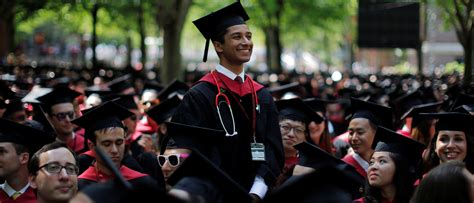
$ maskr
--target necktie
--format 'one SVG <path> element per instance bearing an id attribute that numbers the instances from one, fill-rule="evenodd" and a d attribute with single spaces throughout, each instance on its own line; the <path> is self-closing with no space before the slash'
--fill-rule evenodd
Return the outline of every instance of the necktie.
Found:
<path id="1" fill-rule="evenodd" d="M 13 200 L 14 200 L 19 197 L 22 193 L 18 191 L 17 191 L 11 196 Z"/>
<path id="2" fill-rule="evenodd" d="M 238 82 L 240 84 L 244 83 L 243 82 L 241 77 L 239 76 L 237 76 L 234 80 Z"/>

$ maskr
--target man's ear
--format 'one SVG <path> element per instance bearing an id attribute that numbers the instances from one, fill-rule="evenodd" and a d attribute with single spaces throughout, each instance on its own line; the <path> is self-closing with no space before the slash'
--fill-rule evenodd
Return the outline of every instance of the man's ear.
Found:
<path id="1" fill-rule="evenodd" d="M 28 152 L 24 152 L 20 154 L 20 163 L 25 164 L 27 165 L 29 161 L 30 156 Z"/>
<path id="2" fill-rule="evenodd" d="M 212 42 L 215 49 L 218 54 L 223 52 L 223 44 L 217 41 L 214 41 Z"/>
<path id="3" fill-rule="evenodd" d="M 37 176 L 38 175 L 29 175 L 30 188 L 31 186 L 33 189 L 37 189 L 37 185 L 35 181 Z"/>

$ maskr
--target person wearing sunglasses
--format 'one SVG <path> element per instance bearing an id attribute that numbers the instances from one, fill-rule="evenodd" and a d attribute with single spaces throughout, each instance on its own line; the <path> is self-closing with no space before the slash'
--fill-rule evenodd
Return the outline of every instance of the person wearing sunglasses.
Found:
<path id="1" fill-rule="evenodd" d="M 79 154 L 87 150 L 84 143 L 84 138 L 81 134 L 74 131 L 75 126 L 70 122 L 77 117 L 74 104 L 74 99 L 82 94 L 73 90 L 67 87 L 63 86 L 55 86 L 51 92 L 40 97 L 36 99 L 41 102 L 43 108 L 47 116 L 46 116 L 48 120 L 52 125 L 56 134 L 56 138 L 57 140 L 68 144 L 69 147 L 78 154 Z"/>
<path id="2" fill-rule="evenodd" d="M 78 192 L 77 180 L 79 169 L 77 165 L 77 161 L 76 154 L 63 143 L 59 142 L 54 142 L 44 146 L 32 156 L 29 165 L 30 176 L 29 176 L 31 187 L 35 189 L 36 193 L 37 202 L 40 203 L 54 202 L 59 203 L 66 203 Z"/>
<path id="3" fill-rule="evenodd" d="M 189 149 L 179 148 L 167 148 L 163 154 L 161 154 L 157 155 L 157 159 L 163 173 L 164 179 L 166 183 L 168 179 L 181 163 L 183 163 L 189 155 L 191 151 Z M 169 190 L 170 189 L 168 184 L 167 186 Z"/>
<path id="4" fill-rule="evenodd" d="M 86 112 L 80 117 L 72 121 L 75 124 L 85 129 L 85 137 L 90 141 L 89 144 L 92 154 L 95 158 L 95 162 L 90 165 L 78 178 L 78 186 L 80 190 L 92 184 L 109 180 L 114 179 L 113 173 L 106 165 L 105 160 L 95 154 L 95 149 L 98 148 L 105 152 L 105 153 L 112 161 L 124 177 L 134 186 L 150 186 L 164 191 L 164 187 L 159 187 L 165 183 L 159 185 L 157 181 L 150 176 L 132 169 L 123 164 L 122 163 L 125 153 L 126 132 L 125 127 L 122 121 L 134 114 L 113 101 L 109 101 Z"/>
<path id="5" fill-rule="evenodd" d="M 28 177 L 29 176 L 28 163 L 31 155 L 44 145 L 54 141 L 54 137 L 40 130 L 5 119 L 0 118 L 0 178 L 6 181 L 0 185 L 0 202 L 36 202 L 36 198 Z"/>

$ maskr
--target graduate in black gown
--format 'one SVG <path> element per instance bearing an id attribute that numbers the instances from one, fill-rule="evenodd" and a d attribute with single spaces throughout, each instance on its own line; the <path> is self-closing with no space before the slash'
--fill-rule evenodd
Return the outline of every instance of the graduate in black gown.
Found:
<path id="1" fill-rule="evenodd" d="M 139 187 L 144 185 L 147 187 L 156 188 L 157 191 L 164 192 L 164 183 L 159 184 L 155 179 L 146 174 L 141 173 L 129 168 L 121 163 L 124 156 L 125 146 L 125 137 L 126 133 L 122 120 L 133 115 L 134 114 L 112 101 L 109 101 L 87 112 L 82 116 L 72 121 L 73 123 L 85 128 L 85 137 L 92 142 L 89 146 L 91 150 L 95 150 L 95 148 L 100 148 L 109 156 L 124 178 L 134 186 Z M 102 182 L 116 178 L 106 166 L 104 160 L 94 154 L 96 162 L 91 165 L 87 170 L 78 177 L 78 186 L 80 191 L 87 186 L 98 182 Z"/>
<path id="2" fill-rule="evenodd" d="M 220 61 L 215 70 L 207 74 L 188 91 L 173 117 L 172 121 L 180 123 L 216 129 L 225 130 L 223 145 L 216 146 L 218 152 L 211 155 L 210 159 L 227 173 L 255 198 L 263 198 L 267 190 L 283 167 L 284 159 L 281 136 L 278 124 L 278 113 L 270 92 L 261 85 L 255 82 L 245 73 L 244 64 L 250 60 L 253 46 L 252 39 L 252 34 L 245 22 L 249 18 L 241 4 L 237 2 L 193 22 L 207 40 L 204 61 L 206 61 L 208 44 L 212 41 Z"/>

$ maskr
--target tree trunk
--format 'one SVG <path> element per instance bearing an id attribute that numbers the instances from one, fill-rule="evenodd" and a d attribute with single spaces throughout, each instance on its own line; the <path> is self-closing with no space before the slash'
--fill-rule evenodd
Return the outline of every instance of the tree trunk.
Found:
<path id="1" fill-rule="evenodd" d="M 143 67 L 145 67 L 145 65 L 147 57 L 145 42 L 145 31 L 143 15 L 143 3 L 144 2 L 140 1 L 138 9 L 138 22 L 140 37 L 140 42 L 141 58 L 141 62 Z"/>
<path id="2" fill-rule="evenodd" d="M 266 52 L 266 59 L 268 66 L 268 67 L 271 72 L 280 73 L 282 72 L 282 66 L 281 62 L 282 48 L 280 40 L 280 31 L 278 27 L 276 26 L 269 26 L 265 28 L 264 29 L 265 34 Z"/>
<path id="3" fill-rule="evenodd" d="M 473 53 L 472 49 L 473 45 L 472 39 L 473 38 L 469 37 L 467 42 L 466 45 L 463 46 L 464 50 L 464 77 L 463 86 L 465 87 L 469 87 L 474 79 L 472 77 L 473 67 L 474 69 L 472 61 L 473 59 Z"/>
<path id="4" fill-rule="evenodd" d="M 14 35 L 15 31 L 14 20 L 14 13 L 13 13 L 15 5 L 15 0 L 8 0 L 10 1 L 2 2 L 0 5 L 4 6 L 0 10 L 3 13 L 0 13 L 0 60 L 7 56 L 9 52 L 13 51 L 14 47 Z"/>
<path id="5" fill-rule="evenodd" d="M 190 7 L 192 0 L 157 0 L 156 3 L 158 8 L 157 17 L 157 21 L 160 27 L 163 31 L 163 58 L 162 65 L 160 69 L 160 78 L 163 83 L 168 83 L 174 79 L 177 78 L 181 79 L 182 74 L 180 47 L 181 35 L 185 19 Z"/>
<path id="6" fill-rule="evenodd" d="M 97 63 L 96 51 L 97 41 L 96 27 L 97 25 L 97 15 L 99 8 L 98 4 L 96 3 L 94 3 L 92 11 L 93 25 L 92 23 L 93 28 L 92 33 L 92 46 L 91 44 L 92 52 L 92 65 L 93 69 L 94 69 L 98 68 Z"/>
<path id="7" fill-rule="evenodd" d="M 163 65 L 161 69 L 162 82 L 167 83 L 171 82 L 175 78 L 179 78 L 181 74 L 181 63 L 180 44 L 180 40 L 181 30 L 178 30 L 174 25 L 164 29 L 163 44 L 163 51 L 164 49 L 163 58 Z"/>
<path id="8" fill-rule="evenodd" d="M 125 66 L 129 67 L 133 67 L 132 60 L 132 51 L 133 53 L 132 39 L 131 37 L 129 28 L 125 29 L 127 30 L 126 47 L 127 45 L 127 58 L 126 63 L 127 65 Z"/>

